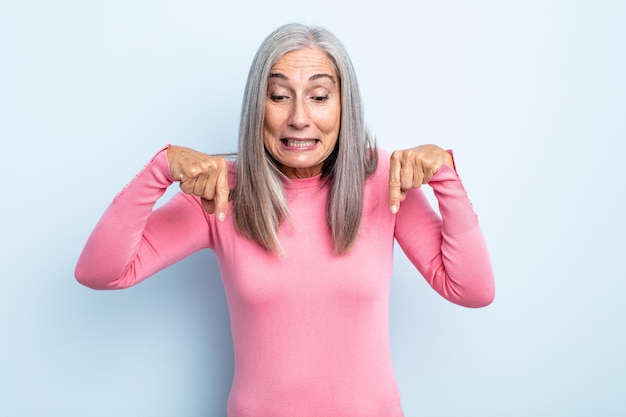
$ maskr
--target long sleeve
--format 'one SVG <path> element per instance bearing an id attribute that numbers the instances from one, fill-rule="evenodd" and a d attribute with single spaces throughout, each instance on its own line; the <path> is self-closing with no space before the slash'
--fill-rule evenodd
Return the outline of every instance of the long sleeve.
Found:
<path id="1" fill-rule="evenodd" d="M 487 248 L 478 220 L 463 186 L 454 170 L 445 165 L 440 171 L 435 174 L 429 183 L 433 190 L 439 206 L 440 218 L 432 209 L 421 190 L 411 190 L 402 204 L 396 220 L 395 236 L 404 252 L 432 287 L 445 298 L 457 304 L 468 307 L 484 307 L 493 301 L 495 291 L 494 278 Z"/>
<path id="2" fill-rule="evenodd" d="M 166 150 L 161 150 L 144 168 L 114 199 L 106 210 L 89 237 L 77 263 L 75 275 L 78 282 L 95 289 L 116 289 L 129 287 L 198 250 L 210 246 L 210 241 L 207 218 L 197 198 L 179 193 L 160 208 L 153 210 L 156 202 L 173 182 L 170 174 Z"/>

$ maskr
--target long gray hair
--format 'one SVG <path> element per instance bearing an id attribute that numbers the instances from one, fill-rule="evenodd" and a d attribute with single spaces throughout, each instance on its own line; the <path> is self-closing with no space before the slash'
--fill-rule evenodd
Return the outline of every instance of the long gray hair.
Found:
<path id="1" fill-rule="evenodd" d="M 355 72 L 349 56 L 340 41 L 326 29 L 298 24 L 288 24 L 278 28 L 264 40 L 254 58 L 249 73 L 242 105 L 236 173 L 236 185 L 233 192 L 235 225 L 239 233 L 257 242 L 267 250 L 277 253 L 283 252 L 276 234 L 281 224 L 289 215 L 282 182 L 285 178 L 272 156 L 265 150 L 263 136 L 265 105 L 270 71 L 274 64 L 287 53 L 307 47 L 318 48 L 326 53 L 334 66 L 339 78 L 341 95 L 341 121 L 339 137 L 336 146 L 322 167 L 322 177 L 327 179 L 330 188 L 327 203 L 327 221 L 332 234 L 335 254 L 344 254 L 352 248 L 359 234 L 363 208 L 363 188 L 365 180 L 376 168 L 377 156 L 374 143 L 365 126 L 361 97 Z"/>

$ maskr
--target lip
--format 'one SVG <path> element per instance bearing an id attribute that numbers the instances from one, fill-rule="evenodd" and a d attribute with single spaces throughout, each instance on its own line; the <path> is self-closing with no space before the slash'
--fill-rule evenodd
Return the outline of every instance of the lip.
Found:
<path id="1" fill-rule="evenodd" d="M 280 140 L 283 149 L 294 151 L 306 151 L 314 149 L 320 143 L 319 139 L 311 138 L 301 138 L 287 137 Z"/>

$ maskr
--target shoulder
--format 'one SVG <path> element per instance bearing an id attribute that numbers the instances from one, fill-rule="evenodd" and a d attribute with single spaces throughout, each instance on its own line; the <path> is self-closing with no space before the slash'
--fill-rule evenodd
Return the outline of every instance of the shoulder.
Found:
<path id="1" fill-rule="evenodd" d="M 368 179 L 369 180 L 381 180 L 387 181 L 389 176 L 390 158 L 390 152 L 386 150 L 379 147 L 377 147 L 372 151 L 377 153 L 377 163 L 376 168 Z"/>
<path id="2" fill-rule="evenodd" d="M 378 157 L 379 164 L 382 163 L 387 167 L 389 166 L 390 156 L 392 154 L 388 150 L 378 147 L 377 146 L 376 150 Z"/>
<path id="3" fill-rule="evenodd" d="M 388 188 L 390 160 L 390 153 L 383 149 L 377 147 L 373 152 L 376 152 L 377 158 L 377 162 L 375 170 L 368 176 L 364 184 L 365 195 L 380 195 L 380 193 L 386 193 Z"/>

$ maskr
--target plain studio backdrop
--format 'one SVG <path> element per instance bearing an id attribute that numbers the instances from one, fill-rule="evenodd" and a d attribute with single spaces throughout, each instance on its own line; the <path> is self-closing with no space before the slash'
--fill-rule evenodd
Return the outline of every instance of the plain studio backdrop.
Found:
<path id="1" fill-rule="evenodd" d="M 2 147 L 0 338 L 0 416 L 126 417 L 172 417 L 223 416 L 234 369 L 227 308 L 215 257 L 205 250 L 125 291 L 97 292 L 78 285 L 73 278 L 74 264 L 91 230 L 113 197 L 165 143 L 176 143 L 211 153 L 235 151 L 241 100 L 249 64 L 262 39 L 280 24 L 295 21 L 326 26 L 338 35 L 352 56 L 363 92 L 368 123 L 382 148 L 394 150 L 431 142 L 454 150 L 459 172 L 480 219 L 490 249 L 497 282 L 496 302 L 476 311 L 455 306 L 436 295 L 397 249 L 390 305 L 390 329 L 394 363 L 406 416 L 626 416 L 625 223 L 626 204 L 623 165 L 625 148 L 626 1 L 323 1 L 302 3 L 285 1 L 117 0 L 1 0 L 0 5 L 0 135 Z"/>

